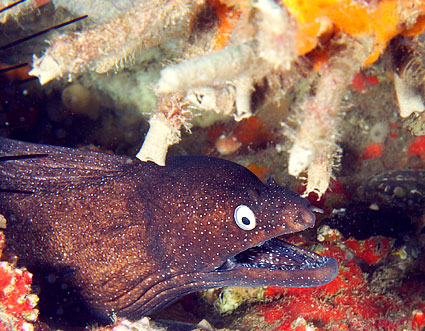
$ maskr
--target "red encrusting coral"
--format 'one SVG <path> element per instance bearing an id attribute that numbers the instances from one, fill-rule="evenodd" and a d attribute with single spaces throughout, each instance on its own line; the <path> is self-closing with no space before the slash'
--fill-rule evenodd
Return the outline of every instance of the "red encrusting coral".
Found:
<path id="1" fill-rule="evenodd" d="M 329 208 L 333 208 L 337 205 L 336 201 L 345 202 L 351 200 L 351 195 L 346 191 L 341 183 L 336 179 L 331 178 L 328 188 L 323 195 L 319 198 L 316 192 L 310 192 L 306 198 L 310 201 L 311 204 L 315 206 L 326 210 L 329 204 Z M 306 187 L 304 186 L 297 187 L 296 191 L 301 195 L 305 194 Z"/>
<path id="2" fill-rule="evenodd" d="M 366 240 L 356 240 L 351 238 L 345 241 L 344 244 L 352 250 L 355 256 L 363 260 L 369 264 L 372 265 L 376 264 L 382 261 L 391 251 L 391 243 L 389 239 L 384 237 L 373 237 Z"/>
<path id="3" fill-rule="evenodd" d="M 413 313 L 412 329 L 420 329 L 423 327 L 425 327 L 425 315 L 424 310 L 416 310 Z"/>
<path id="4" fill-rule="evenodd" d="M 372 265 L 383 261 L 389 254 L 393 244 L 388 238 L 380 237 L 373 237 L 361 242 L 351 238 L 345 241 L 325 242 L 315 249 L 327 256 L 332 256 L 338 260 L 339 268 L 338 276 L 328 284 L 323 286 L 310 288 L 294 288 L 268 287 L 265 294 L 267 298 L 275 302 L 257 305 L 253 314 L 264 321 L 264 325 L 258 325 L 254 330 L 336 330 L 396 330 L 407 329 L 411 326 L 415 330 L 419 330 L 425 321 L 422 317 L 425 306 L 421 298 L 424 291 L 418 283 L 414 286 L 406 285 L 400 288 L 383 293 L 375 293 L 367 279 L 367 274 L 363 273 L 356 257 Z M 306 242 L 299 236 L 294 236 L 290 242 L 298 244 Z M 409 297 L 409 305 L 402 297 Z"/>
<path id="5" fill-rule="evenodd" d="M 408 149 L 408 154 L 412 155 L 416 155 L 420 157 L 421 159 L 425 159 L 425 135 L 423 135 L 415 138 L 415 139 L 410 145 Z"/>
<path id="6" fill-rule="evenodd" d="M 255 115 L 236 123 L 233 127 L 222 124 L 213 124 L 208 130 L 208 135 L 209 141 L 221 155 L 231 154 L 240 150 L 244 152 L 248 149 L 264 148 L 272 141 L 273 137 L 269 130 L 261 120 Z"/>
<path id="7" fill-rule="evenodd" d="M 9 330 L 26 331 L 33 330 L 33 325 L 29 322 L 34 322 L 37 318 L 39 311 L 35 308 L 38 302 L 38 298 L 36 294 L 31 294 L 31 290 L 32 274 L 24 269 L 15 267 L 11 263 L 4 261 L 0 261 L 0 330 Z M 0 231 L 0 257 L 2 249 L 5 247 L 4 235 Z"/>
<path id="8" fill-rule="evenodd" d="M 214 9 L 217 16 L 219 20 L 218 27 L 218 31 L 215 37 L 213 48 L 214 50 L 218 50 L 226 46 L 231 37 L 233 30 L 237 24 L 241 14 L 241 10 L 233 5 L 229 5 L 219 0 L 207 0 Z"/>
<path id="9" fill-rule="evenodd" d="M 382 157 L 383 150 L 384 148 L 384 144 L 382 143 L 372 143 L 364 147 L 362 153 L 360 157 L 363 160 L 368 160 Z"/>
<path id="10" fill-rule="evenodd" d="M 247 147 L 256 148 L 260 147 L 264 147 L 268 142 L 272 140 L 272 136 L 268 129 L 264 124 L 258 117 L 253 116 L 248 118 L 241 121 L 234 130 L 233 133 L 241 143 Z"/>
<path id="11" fill-rule="evenodd" d="M 351 87 L 358 91 L 362 93 L 366 93 L 370 88 L 371 87 L 376 85 L 380 82 L 379 81 L 378 77 L 374 76 L 366 76 L 364 73 L 360 72 L 356 74 L 355 74 L 352 80 Z"/>

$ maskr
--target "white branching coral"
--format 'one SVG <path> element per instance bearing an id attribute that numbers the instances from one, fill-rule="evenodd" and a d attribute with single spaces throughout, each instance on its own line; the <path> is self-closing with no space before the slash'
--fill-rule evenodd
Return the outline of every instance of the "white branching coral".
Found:
<path id="1" fill-rule="evenodd" d="M 281 7 L 272 0 L 258 0 L 251 9 L 252 13 L 251 18 L 242 20 L 233 33 L 229 46 L 205 56 L 188 60 L 172 66 L 167 67 L 161 71 L 161 77 L 156 88 L 156 93 L 161 94 L 184 91 L 188 92 L 188 100 L 199 99 L 199 95 L 204 95 L 205 87 L 209 86 L 208 95 L 209 100 L 218 100 L 224 83 L 234 87 L 227 90 L 228 95 L 235 104 L 235 119 L 240 120 L 251 115 L 251 95 L 254 83 L 258 82 L 274 70 L 287 71 L 296 57 L 295 48 L 295 26 L 285 8 Z M 228 107 L 222 109 L 216 107 L 215 111 L 221 113 L 228 113 Z M 207 102 L 208 108 L 212 104 Z"/>
<path id="2" fill-rule="evenodd" d="M 251 9 L 253 18 L 242 20 L 234 33 L 236 37 L 230 41 L 230 45 L 219 51 L 164 68 L 161 72 L 161 77 L 156 86 L 156 93 L 163 98 L 172 93 L 181 93 L 185 95 L 183 101 L 200 110 L 210 110 L 224 114 L 233 114 L 234 118 L 238 121 L 251 115 L 251 94 L 254 89 L 254 83 L 258 82 L 271 72 L 275 70 L 284 71 L 288 70 L 296 56 L 294 49 L 294 37 L 295 29 L 286 10 L 271 0 L 259 0 Z M 169 145 L 178 141 L 179 137 L 174 130 L 182 125 L 175 125 L 173 118 L 154 113 L 150 120 L 150 128 L 142 148 L 137 157 L 142 160 L 151 160 L 161 165 L 165 159 L 164 149 L 166 151 Z M 156 149 L 160 141 L 164 142 L 161 157 L 153 156 L 161 154 Z M 162 112 L 162 108 L 158 106 L 158 111 Z"/>
<path id="3" fill-rule="evenodd" d="M 402 0 L 373 2 L 349 0 L 320 1 L 266 0 L 176 0 L 136 0 L 132 9 L 96 25 L 87 26 L 80 32 L 68 32 L 50 42 L 50 46 L 42 57 L 34 60 L 32 74 L 38 77 L 42 84 L 59 77 L 69 77 L 90 70 L 103 73 L 120 66 L 138 50 L 169 42 L 176 39 L 186 39 L 180 44 L 184 59 L 174 60 L 172 64 L 161 70 L 159 80 L 154 87 L 159 102 L 149 121 L 150 128 L 143 145 L 137 156 L 141 160 L 164 164 L 168 146 L 179 141 L 181 127 L 189 127 L 191 118 L 198 112 L 209 111 L 232 116 L 238 121 L 252 115 L 252 94 L 255 86 L 264 86 L 265 94 L 276 98 L 282 96 L 286 77 L 301 76 L 300 64 L 307 62 L 299 58 L 305 55 L 318 69 L 316 83 L 309 96 L 299 103 L 293 117 L 296 127 L 286 126 L 286 135 L 294 142 L 289 151 L 288 172 L 295 177 L 307 176 L 306 194 L 316 192 L 319 196 L 326 191 L 334 168 L 341 154 L 338 142 L 343 111 L 341 103 L 352 78 L 363 66 L 371 64 L 378 59 L 390 40 L 399 35 L 417 35 L 425 29 L 423 22 L 425 7 L 422 1 L 408 1 Z M 216 49 L 211 29 L 199 28 L 201 12 L 206 10 L 210 15 L 214 9 L 221 24 L 221 5 L 233 13 L 237 13 L 227 46 Z M 423 109 L 423 100 L 405 74 L 399 70 L 395 83 L 402 117 Z M 409 65 L 403 70 L 407 73 L 416 66 Z M 317 74 L 305 73 L 310 78 Z M 321 63 L 320 54 L 324 55 Z"/>
<path id="4" fill-rule="evenodd" d="M 184 125 L 188 125 L 187 119 L 191 116 L 187 110 L 189 105 L 200 110 L 212 110 L 218 113 L 233 114 L 236 120 L 251 116 L 251 94 L 253 90 L 253 84 L 261 79 L 273 70 L 279 70 L 284 71 L 289 69 L 292 61 L 296 58 L 293 45 L 294 39 L 290 32 L 294 28 L 285 9 L 271 0 L 259 0 L 253 8 L 256 19 L 243 22 L 243 26 L 239 26 L 239 34 L 245 34 L 244 42 L 231 44 L 221 50 L 208 55 L 189 60 L 167 67 L 161 71 L 161 77 L 156 86 L 156 91 L 160 98 L 159 105 L 149 120 L 150 127 L 142 147 L 136 157 L 143 161 L 152 161 L 160 165 L 164 165 L 168 146 L 179 141 L 180 137 L 179 129 Z M 162 100 L 169 100 L 172 94 L 172 101 L 165 104 Z M 275 44 L 278 40 L 279 46 Z"/>
<path id="5" fill-rule="evenodd" d="M 88 27 L 80 32 L 69 32 L 61 35 L 53 40 L 43 56 L 39 58 L 35 57 L 30 74 L 39 78 L 40 83 L 44 84 L 56 78 L 65 77 L 71 79 L 73 75 L 82 73 L 89 70 L 104 73 L 120 66 L 133 55 L 136 51 L 158 45 L 174 38 L 179 38 L 189 34 L 192 15 L 196 14 L 197 8 L 205 1 L 201 0 L 179 0 L 175 1 L 159 0 L 141 1 L 130 10 L 100 24 Z"/>
<path id="6" fill-rule="evenodd" d="M 257 58 L 254 49 L 255 46 L 251 43 L 239 45 L 233 47 L 228 47 L 221 51 L 216 52 L 209 55 L 180 63 L 176 65 L 167 67 L 161 71 L 161 77 L 156 87 L 157 93 L 162 94 L 182 91 L 193 87 L 210 85 L 216 83 L 224 82 L 240 75 L 254 65 Z"/>
<path id="7" fill-rule="evenodd" d="M 353 40 L 347 36 L 342 36 L 338 43 L 342 49 L 336 52 L 320 70 L 320 77 L 316 89 L 316 94 L 303 102 L 294 119 L 298 125 L 295 131 L 289 129 L 286 133 L 293 141 L 293 145 L 289 152 L 288 173 L 294 176 L 300 176 L 303 172 L 307 173 L 307 182 L 306 193 L 315 192 L 320 196 L 325 192 L 329 185 L 333 167 L 337 162 L 340 152 L 337 142 L 339 135 L 339 129 L 343 114 L 343 109 L 340 105 L 344 94 L 354 75 L 360 70 L 362 65 L 369 55 L 373 45 L 371 38 L 365 38 L 361 40 Z"/>

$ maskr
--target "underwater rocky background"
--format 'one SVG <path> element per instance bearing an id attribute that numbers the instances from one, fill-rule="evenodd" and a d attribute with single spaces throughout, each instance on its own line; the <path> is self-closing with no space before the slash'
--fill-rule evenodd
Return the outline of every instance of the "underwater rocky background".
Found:
<path id="1" fill-rule="evenodd" d="M 424 52 L 425 4 L 421 1 L 364 1 L 344 0 L 323 2 L 210 0 L 206 1 L 100 1 L 26 0 L 1 11 L 0 75 L 0 134 L 10 138 L 46 144 L 85 148 L 161 161 L 154 156 L 169 154 L 202 154 L 222 157 L 244 165 L 265 182 L 271 176 L 281 185 L 305 195 L 313 205 L 323 209 L 315 228 L 284 239 L 338 260 L 339 276 L 327 285 L 315 288 L 225 288 L 189 295 L 166 309 L 137 322 L 119 320 L 108 326 L 88 325 L 86 329 L 119 330 L 342 330 L 420 330 L 425 328 L 425 181 Z M 62 302 L 46 304 L 39 281 L 34 282 L 29 272 L 16 266 L 16 257 L 2 254 L 0 265 L 0 328 L 22 330 L 72 329 Z M 20 43 L 14 41 L 76 18 L 82 19 Z M 147 153 L 138 154 L 151 127 L 167 134 L 154 136 Z M 7 232 L 7 220 L 1 219 L 1 228 Z M 2 0 L 0 6 L 10 5 L 11 1 Z"/>

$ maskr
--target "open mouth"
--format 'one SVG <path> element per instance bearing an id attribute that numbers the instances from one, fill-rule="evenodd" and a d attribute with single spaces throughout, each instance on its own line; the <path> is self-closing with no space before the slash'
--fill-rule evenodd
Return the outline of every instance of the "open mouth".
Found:
<path id="1" fill-rule="evenodd" d="M 286 271 L 299 270 L 316 269 L 324 267 L 332 258 L 319 255 L 313 252 L 296 246 L 275 238 L 273 238 L 258 246 L 250 248 L 226 260 L 224 264 L 217 269 L 217 271 L 229 271 L 238 267 L 255 268 Z"/>

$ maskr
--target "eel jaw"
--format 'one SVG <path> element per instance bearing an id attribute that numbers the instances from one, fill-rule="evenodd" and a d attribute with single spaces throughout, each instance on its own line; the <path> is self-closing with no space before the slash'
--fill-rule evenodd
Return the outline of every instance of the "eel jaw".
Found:
<path id="1" fill-rule="evenodd" d="M 313 252 L 288 243 L 277 238 L 273 238 L 257 246 L 245 250 L 226 260 L 216 271 L 223 272 L 229 272 L 239 269 L 244 269 L 248 268 L 258 270 L 281 273 L 287 275 L 316 275 L 313 280 L 312 277 L 306 277 L 305 283 L 297 281 L 293 283 L 289 280 L 282 283 L 282 286 L 290 286 L 303 287 L 323 285 L 331 281 L 337 276 L 338 270 L 338 266 L 336 260 L 331 257 L 322 256 Z"/>

